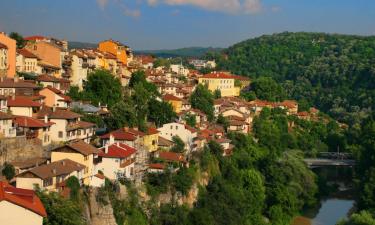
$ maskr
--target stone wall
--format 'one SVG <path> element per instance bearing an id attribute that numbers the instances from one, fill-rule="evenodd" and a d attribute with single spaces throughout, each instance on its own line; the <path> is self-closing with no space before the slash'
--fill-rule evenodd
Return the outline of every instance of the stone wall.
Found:
<path id="1" fill-rule="evenodd" d="M 22 136 L 21 137 L 9 138 L 4 138 L 0 139 L 0 166 L 7 162 L 25 160 L 32 158 L 45 156 L 45 152 L 42 146 L 39 145 L 32 140 L 27 140 L 26 137 Z"/>

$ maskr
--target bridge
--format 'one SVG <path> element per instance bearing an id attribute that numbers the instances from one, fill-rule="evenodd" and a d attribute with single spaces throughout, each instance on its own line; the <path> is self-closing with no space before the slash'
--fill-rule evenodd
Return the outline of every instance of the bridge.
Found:
<path id="1" fill-rule="evenodd" d="M 321 167 L 326 166 L 337 166 L 350 167 L 355 166 L 356 162 L 353 158 L 352 154 L 348 153 L 330 152 L 320 152 L 318 158 L 308 158 L 304 159 L 305 163 L 311 168 Z"/>

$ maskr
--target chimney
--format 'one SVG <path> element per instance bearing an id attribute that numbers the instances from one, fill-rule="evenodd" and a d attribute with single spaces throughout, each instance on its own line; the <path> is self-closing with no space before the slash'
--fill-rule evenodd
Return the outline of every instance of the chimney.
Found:
<path id="1" fill-rule="evenodd" d="M 112 145 L 115 141 L 114 137 L 111 133 L 109 137 L 109 141 L 108 145 Z"/>
<path id="2" fill-rule="evenodd" d="M 108 146 L 107 144 L 104 148 L 104 151 L 106 155 L 108 152 Z"/>
<path id="3" fill-rule="evenodd" d="M 56 111 L 56 107 L 55 104 L 52 108 L 52 111 L 55 112 Z"/>
<path id="4" fill-rule="evenodd" d="M 120 147 L 120 143 L 118 142 L 116 142 L 116 144 L 119 148 Z"/>
<path id="5" fill-rule="evenodd" d="M 66 165 L 66 164 L 64 160 L 62 162 L 63 167 L 64 166 Z"/>
<path id="6" fill-rule="evenodd" d="M 48 114 L 44 115 L 44 123 L 48 123 L 48 116 L 47 115 Z"/>
<path id="7" fill-rule="evenodd" d="M 57 172 L 55 168 L 53 169 L 52 170 L 53 175 L 54 174 L 58 173 Z"/>
<path id="8" fill-rule="evenodd" d="M 15 83 L 19 81 L 19 78 L 17 74 L 15 77 L 14 75 L 14 81 Z"/>

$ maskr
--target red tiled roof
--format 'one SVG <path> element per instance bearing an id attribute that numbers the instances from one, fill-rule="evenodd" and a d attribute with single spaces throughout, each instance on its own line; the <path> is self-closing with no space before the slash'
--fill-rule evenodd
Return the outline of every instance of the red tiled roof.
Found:
<path id="1" fill-rule="evenodd" d="M 298 104 L 296 101 L 292 100 L 285 100 L 277 105 L 282 106 L 289 108 L 295 108 L 299 105 Z"/>
<path id="2" fill-rule="evenodd" d="M 111 134 L 113 136 L 115 140 L 122 140 L 133 141 L 137 139 L 136 135 L 132 134 L 133 133 L 126 132 L 122 129 L 118 129 L 110 133 L 105 134 L 100 137 L 102 139 L 109 139 Z"/>
<path id="3" fill-rule="evenodd" d="M 191 133 L 196 133 L 197 131 L 198 130 L 190 126 L 185 124 L 185 129 L 189 130 Z"/>
<path id="4" fill-rule="evenodd" d="M 126 158 L 130 156 L 136 152 L 136 149 L 129 146 L 125 144 L 121 143 L 117 143 L 110 145 L 111 146 L 100 148 L 100 150 L 101 150 L 98 155 L 105 158 Z M 105 150 L 107 148 L 107 152 L 106 154 Z"/>
<path id="5" fill-rule="evenodd" d="M 299 112 L 298 111 L 297 116 L 305 116 L 303 117 L 308 116 L 309 116 L 309 113 L 305 111 L 301 112 Z"/>
<path id="6" fill-rule="evenodd" d="M 183 100 L 175 96 L 170 94 L 167 94 L 163 96 L 163 99 L 166 101 L 181 101 Z"/>
<path id="7" fill-rule="evenodd" d="M 0 81 L 0 88 L 29 88 L 36 89 L 37 87 L 34 83 L 23 81 L 25 80 L 20 80 L 16 81 L 13 79 L 5 79 L 2 81 Z"/>
<path id="8" fill-rule="evenodd" d="M 26 58 L 34 58 L 38 59 L 38 57 L 34 54 L 33 53 L 26 49 L 17 49 L 17 53 L 18 53 Z"/>
<path id="9" fill-rule="evenodd" d="M 13 116 L 9 114 L 1 112 L 0 113 L 0 120 L 8 120 L 13 119 Z"/>
<path id="10" fill-rule="evenodd" d="M 183 154 L 179 153 L 169 152 L 160 152 L 159 154 L 159 158 L 162 159 L 169 161 L 184 162 L 185 162 L 185 158 Z"/>
<path id="11" fill-rule="evenodd" d="M 213 73 L 206 74 L 202 76 L 202 78 L 211 79 L 228 79 L 245 80 L 249 80 L 248 78 L 224 72 L 211 72 Z"/>
<path id="12" fill-rule="evenodd" d="M 159 132 L 156 128 L 150 127 L 149 126 L 147 133 L 149 135 L 158 134 Z"/>
<path id="13" fill-rule="evenodd" d="M 40 128 L 49 127 L 53 125 L 55 123 L 51 122 L 45 123 L 45 122 L 31 117 L 21 116 L 16 116 L 14 120 L 16 125 L 17 124 L 20 127 L 36 128 Z"/>
<path id="14" fill-rule="evenodd" d="M 156 169 L 163 170 L 165 167 L 165 165 L 160 163 L 156 163 L 154 164 L 149 164 L 149 168 L 152 169 Z"/>
<path id="15" fill-rule="evenodd" d="M 6 183 L 7 182 L 0 181 L 0 202 L 3 201 L 7 201 L 31 211 L 43 217 L 46 217 L 47 215 L 46 211 L 41 201 L 36 195 L 34 191 L 24 189 L 16 188 Z M 23 215 L 18 215 L 21 216 Z"/>
<path id="16" fill-rule="evenodd" d="M 24 37 L 24 40 L 31 41 L 39 40 L 48 39 L 46 37 L 38 35 L 36 35 L 32 36 Z"/>
<path id="17" fill-rule="evenodd" d="M 94 175 L 96 177 L 100 179 L 105 179 L 105 176 L 102 174 L 98 173 Z"/>
<path id="18" fill-rule="evenodd" d="M 57 108 L 54 112 L 52 108 L 44 106 L 38 115 L 38 118 L 44 118 L 45 115 L 48 115 L 49 118 L 54 119 L 76 119 L 82 117 L 82 115 L 73 112 L 68 110 L 58 109 Z"/>
<path id="19" fill-rule="evenodd" d="M 69 83 L 70 81 L 66 79 L 61 78 L 57 78 L 53 76 L 47 74 L 43 74 L 38 76 L 37 76 L 36 80 L 42 82 L 46 82 L 63 83 Z"/>
<path id="20" fill-rule="evenodd" d="M 15 96 L 14 99 L 11 97 L 10 96 L 7 100 L 7 105 L 10 107 L 40 107 L 42 104 L 38 102 L 32 100 L 32 98 L 23 96 Z"/>

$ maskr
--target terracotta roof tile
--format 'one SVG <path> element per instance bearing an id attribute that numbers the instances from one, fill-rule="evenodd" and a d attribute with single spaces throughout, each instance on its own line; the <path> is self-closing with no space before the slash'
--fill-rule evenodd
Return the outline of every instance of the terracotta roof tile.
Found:
<path id="1" fill-rule="evenodd" d="M 34 58 L 38 59 L 38 57 L 34 54 L 33 53 L 26 49 L 17 49 L 17 53 L 18 53 L 26 58 Z"/>
<path id="2" fill-rule="evenodd" d="M 179 153 L 169 152 L 160 152 L 159 154 L 159 158 L 162 159 L 166 160 L 167 161 L 184 162 L 185 162 L 185 158 L 183 154 Z"/>
<path id="3" fill-rule="evenodd" d="M 46 211 L 41 201 L 36 195 L 34 191 L 24 189 L 16 188 L 6 183 L 7 182 L 0 181 L 0 202 L 3 201 L 7 201 L 31 211 L 43 217 L 46 217 L 47 215 Z"/>
<path id="4" fill-rule="evenodd" d="M 32 98 L 23 96 L 14 96 L 14 98 L 12 97 L 8 97 L 7 101 L 7 105 L 10 107 L 40 107 L 43 105 L 40 103 L 35 101 L 34 102 Z"/>
<path id="5" fill-rule="evenodd" d="M 49 127 L 53 125 L 54 124 L 53 122 L 49 122 L 45 123 L 44 121 L 30 117 L 22 116 L 16 116 L 14 120 L 15 124 L 20 127 L 35 128 L 40 128 Z"/>
<path id="6" fill-rule="evenodd" d="M 57 148 L 52 150 L 54 152 L 58 152 L 64 149 L 64 148 L 68 148 L 72 149 L 72 150 L 87 156 L 87 155 L 94 154 L 98 154 L 100 151 L 92 145 L 88 144 L 81 140 L 77 140 L 79 141 L 74 141 L 68 144 Z"/>
<path id="7" fill-rule="evenodd" d="M 136 149 L 129 146 L 125 144 L 121 143 L 116 143 L 109 146 L 103 147 L 99 149 L 100 151 L 98 155 L 105 158 L 126 158 L 136 153 Z M 107 148 L 107 153 L 106 151 Z"/>

